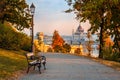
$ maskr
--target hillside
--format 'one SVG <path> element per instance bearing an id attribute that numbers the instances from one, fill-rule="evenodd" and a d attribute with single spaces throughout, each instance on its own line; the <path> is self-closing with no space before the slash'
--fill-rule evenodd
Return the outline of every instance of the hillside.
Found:
<path id="1" fill-rule="evenodd" d="M 22 54 L 25 52 L 21 51 L 12 51 L 8 50 L 0 49 L 0 80 L 8 80 L 11 78 L 7 79 L 9 77 L 13 78 L 11 77 L 15 77 L 19 76 L 15 73 L 17 73 L 24 70 L 25 69 L 27 65 L 26 66 L 27 63 L 24 55 Z"/>

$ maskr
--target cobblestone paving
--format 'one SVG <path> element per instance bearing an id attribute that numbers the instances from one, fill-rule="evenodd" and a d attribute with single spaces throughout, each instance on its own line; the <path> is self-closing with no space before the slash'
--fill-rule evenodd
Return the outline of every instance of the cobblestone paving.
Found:
<path id="1" fill-rule="evenodd" d="M 120 71 L 117 71 L 111 68 L 101 64 L 93 61 L 89 59 L 87 59 L 83 57 L 76 56 L 67 54 L 63 54 L 57 53 L 55 54 L 48 53 L 44 54 L 41 55 L 45 55 L 47 58 L 47 68 L 46 70 L 40 69 L 42 70 L 42 74 L 39 74 L 38 71 L 39 70 L 31 71 L 27 74 L 26 74 L 18 79 L 21 80 L 120 80 Z"/>

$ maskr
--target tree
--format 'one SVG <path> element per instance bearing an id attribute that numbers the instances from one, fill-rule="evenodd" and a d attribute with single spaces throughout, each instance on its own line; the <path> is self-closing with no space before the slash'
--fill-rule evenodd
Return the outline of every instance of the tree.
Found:
<path id="1" fill-rule="evenodd" d="M 40 52 L 41 52 L 40 47 L 40 43 L 39 45 L 38 40 L 34 40 L 34 47 L 35 53 Z"/>
<path id="2" fill-rule="evenodd" d="M 118 47 L 120 52 L 120 45 L 118 45 L 118 43 L 120 40 L 120 35 L 117 34 L 120 34 L 120 20 L 119 22 L 120 16 L 120 0 L 73 0 L 75 1 L 71 0 L 65 0 L 69 3 L 67 4 L 72 6 L 73 7 L 65 12 L 73 12 L 71 11 L 75 12 L 76 16 L 77 19 L 81 21 L 79 22 L 86 22 L 84 21 L 89 20 L 90 24 L 91 24 L 91 28 L 89 30 L 93 33 L 100 31 L 100 37 L 99 35 L 100 43 L 99 58 L 103 58 L 102 47 L 104 47 L 103 35 L 106 31 L 108 35 L 114 36 L 114 40 L 115 44 L 113 45 L 117 46 L 117 49 Z"/>
<path id="3" fill-rule="evenodd" d="M 93 41 L 91 40 L 92 36 L 90 31 L 88 31 L 87 36 L 88 40 L 89 39 L 86 45 L 88 51 L 88 55 L 91 56 L 92 47 Z"/>
<path id="4" fill-rule="evenodd" d="M 68 44 L 66 42 L 63 46 L 63 47 L 65 51 L 66 52 L 70 52 L 71 48 L 72 47 Z"/>
<path id="5" fill-rule="evenodd" d="M 30 22 L 31 18 L 29 12 L 27 10 L 28 6 L 25 2 L 25 0 L 1 0 L 0 3 L 0 23 L 2 23 L 2 24 L 6 21 L 12 23 L 15 27 L 15 28 L 19 30 L 23 30 L 25 28 L 29 28 L 30 26 Z"/>
<path id="6" fill-rule="evenodd" d="M 75 49 L 75 53 L 78 54 L 80 54 L 80 48 L 76 48 L 78 49 Z"/>
<path id="7" fill-rule="evenodd" d="M 53 34 L 52 43 L 52 48 L 57 51 L 57 52 L 62 51 L 63 45 L 65 41 L 63 39 L 59 34 L 58 31 L 55 30 Z"/>

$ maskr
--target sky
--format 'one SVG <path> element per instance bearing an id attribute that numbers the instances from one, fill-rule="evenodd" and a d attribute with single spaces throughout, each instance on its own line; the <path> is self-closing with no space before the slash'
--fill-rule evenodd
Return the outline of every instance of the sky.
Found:
<path id="1" fill-rule="evenodd" d="M 67 4 L 68 3 L 64 0 L 26 0 L 27 4 L 31 5 L 33 3 L 35 6 L 34 22 L 34 34 L 35 36 L 37 32 L 42 32 L 46 35 L 53 35 L 53 33 L 56 29 L 58 31 L 60 35 L 72 35 L 72 31 L 73 29 L 76 30 L 79 25 L 79 20 L 78 22 L 75 18 L 75 14 L 71 13 L 65 13 L 64 11 L 70 8 Z M 90 26 L 88 23 L 88 22 L 84 23 L 80 23 L 82 27 L 83 27 L 86 32 L 87 30 Z M 24 33 L 25 31 L 28 35 L 30 34 L 30 30 L 27 29 L 27 31 L 25 28 Z"/>

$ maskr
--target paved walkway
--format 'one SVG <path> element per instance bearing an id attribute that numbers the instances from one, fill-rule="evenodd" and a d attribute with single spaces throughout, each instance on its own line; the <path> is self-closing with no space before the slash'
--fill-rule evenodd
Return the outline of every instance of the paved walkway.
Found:
<path id="1" fill-rule="evenodd" d="M 48 54 L 42 54 L 45 55 L 47 58 L 47 69 L 45 70 L 44 71 L 42 67 L 42 74 L 40 74 L 39 75 L 38 70 L 34 71 L 30 71 L 30 72 L 19 79 L 20 80 L 120 80 L 120 71 L 117 71 L 111 68 L 101 64 L 85 58 L 83 57 L 75 56 L 67 54 L 62 54 L 58 53 L 54 54 L 46 53 Z"/>

